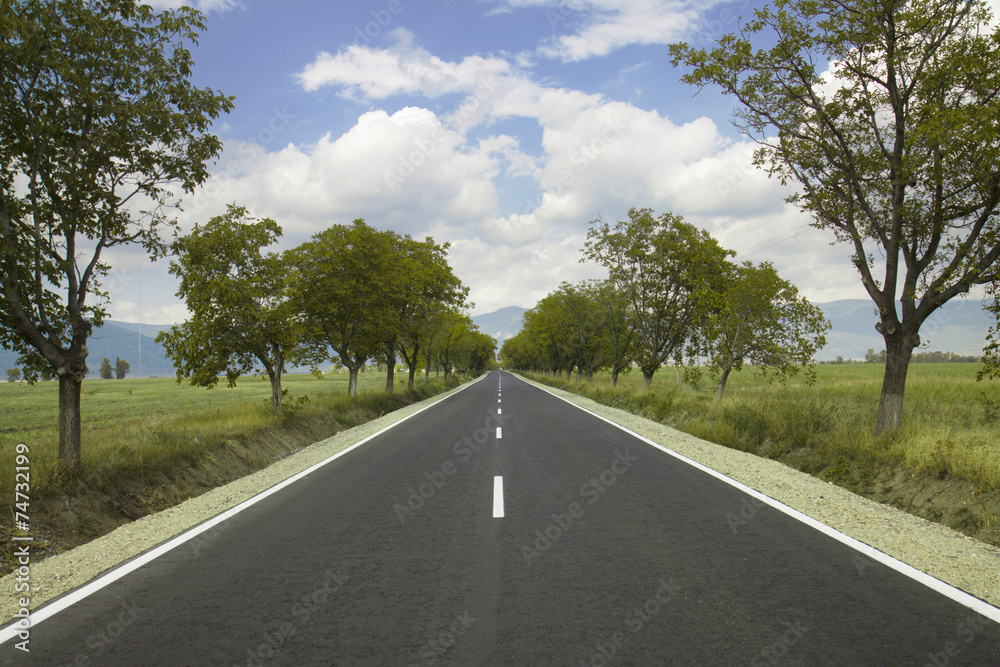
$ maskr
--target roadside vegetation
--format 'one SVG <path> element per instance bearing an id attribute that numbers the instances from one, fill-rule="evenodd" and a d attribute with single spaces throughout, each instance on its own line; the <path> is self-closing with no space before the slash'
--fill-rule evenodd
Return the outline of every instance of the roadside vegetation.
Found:
<path id="1" fill-rule="evenodd" d="M 282 416 L 272 410 L 270 384 L 262 378 L 246 378 L 237 387 L 210 390 L 178 383 L 172 378 L 136 379 L 112 383 L 91 383 L 84 389 L 82 402 L 88 416 L 83 433 L 84 463 L 82 477 L 69 476 L 57 463 L 58 430 L 55 421 L 58 405 L 54 399 L 59 387 L 54 383 L 0 385 L 0 401 L 5 406 L 0 418 L 0 493 L 13 498 L 14 445 L 24 443 L 30 447 L 32 496 L 36 498 L 112 486 L 118 481 L 132 477 L 146 478 L 191 465 L 227 441 L 252 437 L 267 431 L 317 419 L 329 420 L 333 432 L 348 428 L 458 385 L 458 379 L 418 382 L 414 389 L 385 393 L 383 374 L 362 373 L 358 396 L 348 396 L 346 373 L 328 373 L 322 380 L 312 375 L 287 375 L 283 378 L 289 390 L 286 410 Z"/>
<path id="2" fill-rule="evenodd" d="M 884 367 L 879 363 L 825 364 L 817 366 L 815 384 L 797 377 L 781 385 L 747 368 L 730 375 L 730 390 L 722 400 L 715 400 L 716 388 L 709 383 L 691 385 L 676 380 L 674 373 L 660 373 L 649 391 L 641 391 L 638 372 L 621 376 L 616 387 L 607 373 L 598 373 L 590 384 L 542 374 L 528 374 L 531 378 L 665 424 L 708 441 L 776 460 L 864 495 L 945 524 L 1000 546 L 1000 390 L 994 382 L 976 382 L 977 364 L 962 363 L 916 364 L 910 367 L 904 425 L 892 432 L 876 436 L 874 422 Z"/>

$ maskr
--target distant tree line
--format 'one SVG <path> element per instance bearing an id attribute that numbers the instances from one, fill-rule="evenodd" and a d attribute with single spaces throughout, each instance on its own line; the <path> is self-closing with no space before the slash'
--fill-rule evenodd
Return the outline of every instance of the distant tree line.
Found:
<path id="1" fill-rule="evenodd" d="M 607 369 L 616 385 L 619 374 L 637 366 L 643 374 L 642 388 L 647 390 L 656 371 L 667 363 L 683 367 L 687 379 L 697 378 L 701 371 L 691 361 L 704 359 L 718 382 L 717 399 L 722 397 L 730 373 L 748 364 L 780 379 L 804 369 L 811 374 L 813 354 L 825 344 L 824 332 L 830 328 L 821 311 L 799 295 L 795 286 L 779 277 L 771 263 L 731 262 L 732 251 L 722 248 L 713 237 L 670 212 L 656 217 L 650 209 L 631 209 L 626 220 L 611 226 L 599 220 L 591 221 L 584 254 L 609 269 L 608 280 L 564 283 L 525 314 L 522 332 L 506 341 L 500 351 L 501 362 L 508 367 L 570 375 L 575 368 L 579 381 L 585 374 L 589 382 L 596 370 Z"/>
<path id="2" fill-rule="evenodd" d="M 176 366 L 178 379 L 188 378 L 193 385 L 213 387 L 224 374 L 232 387 L 240 376 L 262 367 L 270 380 L 274 411 L 282 412 L 281 376 L 287 364 L 310 364 L 317 374 L 319 366 L 332 360 L 349 371 L 349 395 L 356 395 L 358 374 L 369 363 L 383 363 L 387 371 L 386 391 L 393 391 L 397 361 L 406 364 L 411 389 L 418 370 L 440 369 L 447 379 L 454 372 L 478 374 L 494 363 L 496 341 L 479 331 L 465 312 L 467 291 L 445 260 L 449 244 L 436 244 L 430 236 L 421 241 L 390 231 L 377 230 L 359 218 L 350 225 L 333 225 L 297 247 L 280 254 L 261 251 L 279 240 L 283 231 L 273 219 L 254 219 L 244 207 L 230 204 L 227 211 L 175 241 L 170 271 L 182 280 L 177 295 L 184 298 L 191 315 L 188 321 L 156 336 Z"/>
<path id="3" fill-rule="evenodd" d="M 910 363 L 976 363 L 982 360 L 982 356 L 970 355 L 962 355 L 947 351 L 931 351 L 912 354 Z M 876 353 L 874 348 L 869 348 L 863 361 L 851 359 L 845 359 L 841 356 L 837 356 L 835 360 L 820 362 L 826 364 L 882 363 L 886 362 L 887 354 L 885 350 Z"/>

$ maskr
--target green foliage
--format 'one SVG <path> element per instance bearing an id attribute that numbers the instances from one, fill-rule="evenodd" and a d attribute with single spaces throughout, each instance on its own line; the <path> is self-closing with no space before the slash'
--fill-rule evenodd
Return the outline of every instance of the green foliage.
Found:
<path id="1" fill-rule="evenodd" d="M 115 368 L 115 375 L 116 379 L 124 379 L 130 370 L 130 364 L 126 361 L 116 357 Z"/>
<path id="2" fill-rule="evenodd" d="M 103 379 L 112 379 L 114 376 L 114 372 L 109 358 L 104 357 L 99 368 L 99 376 Z"/>
<path id="3" fill-rule="evenodd" d="M 429 345 L 436 314 L 441 310 L 460 309 L 465 306 L 468 290 L 454 274 L 447 261 L 446 253 L 451 244 L 436 244 L 430 236 L 420 243 L 409 237 L 392 234 L 394 270 L 391 275 L 392 281 L 389 298 L 397 320 L 388 331 L 385 342 L 387 359 L 395 363 L 397 350 L 409 368 L 408 388 L 413 389 L 415 374 L 420 363 L 420 349 Z"/>
<path id="4" fill-rule="evenodd" d="M 643 373 L 646 387 L 656 371 L 670 358 L 680 363 L 686 351 L 686 346 L 711 309 L 718 307 L 720 294 L 724 288 L 726 258 L 734 253 L 721 247 L 709 234 L 687 223 L 678 215 L 667 213 L 655 218 L 651 209 L 633 209 L 628 212 L 628 220 L 617 222 L 614 227 L 597 220 L 593 221 L 587 237 L 585 256 L 605 266 L 613 283 L 629 300 L 637 337 L 636 360 Z"/>
<path id="5" fill-rule="evenodd" d="M 391 328 L 395 317 L 392 305 L 386 297 L 392 271 L 391 238 L 358 219 L 350 226 L 334 225 L 287 254 L 287 262 L 291 272 L 289 293 L 294 311 L 302 316 L 304 339 L 309 348 L 305 357 L 316 365 L 329 359 L 328 347 L 333 347 L 338 361 L 350 371 L 349 391 L 353 396 L 357 390 L 357 372 L 367 361 L 381 351 L 386 331 Z"/>
<path id="6" fill-rule="evenodd" d="M 729 373 L 749 364 L 764 373 L 783 379 L 795 374 L 800 368 L 809 368 L 815 352 L 826 344 L 824 333 L 830 328 L 820 309 L 799 296 L 796 286 L 780 278 L 772 264 L 767 262 L 756 265 L 748 261 L 738 265 L 731 265 L 721 307 L 709 311 L 700 334 L 700 343 L 695 349 L 708 354 L 710 368 L 720 376 L 717 398 L 722 397 Z"/>
<path id="7" fill-rule="evenodd" d="M 204 226 L 196 225 L 190 234 L 176 240 L 172 247 L 177 259 L 171 262 L 170 272 L 182 279 L 177 294 L 184 299 L 191 316 L 187 321 L 159 334 L 156 340 L 162 343 L 177 369 L 177 379 L 190 378 L 191 384 L 210 388 L 216 385 L 220 374 L 225 374 L 231 388 L 240 376 L 252 372 L 260 363 L 272 382 L 272 406 L 279 414 L 282 410 L 281 378 L 287 357 L 296 356 L 299 334 L 286 293 L 286 267 L 280 256 L 262 251 L 276 242 L 282 230 L 272 219 L 254 219 L 243 206 L 229 205 L 225 214 L 212 218 Z"/>
<path id="8" fill-rule="evenodd" d="M 7 369 L 6 373 L 7 381 L 10 382 L 19 382 L 22 378 L 22 372 L 20 368 L 16 368 Z"/>
<path id="9" fill-rule="evenodd" d="M 907 2 L 811 0 L 777 0 L 741 23 L 739 33 L 724 35 L 710 51 L 681 43 L 670 46 L 673 64 L 691 67 L 682 80 L 696 86 L 714 85 L 737 99 L 736 125 L 760 145 L 755 161 L 772 175 L 800 186 L 789 199 L 811 213 L 816 226 L 830 230 L 837 240 L 849 244 L 863 285 L 880 311 L 879 329 L 886 341 L 887 359 L 876 429 L 880 432 L 897 428 L 901 422 L 903 390 L 911 351 L 919 344 L 919 326 L 944 303 L 974 286 L 997 281 L 1000 255 L 1000 74 L 1000 30 L 988 27 L 989 11 L 984 3 L 964 0 L 911 0 Z"/>
<path id="10" fill-rule="evenodd" d="M 232 108 L 231 98 L 191 85 L 192 58 L 188 47 L 204 27 L 201 14 L 187 7 L 158 13 L 131 0 L 107 4 L 70 0 L 11 0 L 0 15 L 0 234 L 0 345 L 20 352 L 31 381 L 47 365 L 66 385 L 61 420 L 64 464 L 77 471 L 80 462 L 79 413 L 75 406 L 85 371 L 86 339 L 105 316 L 101 280 L 110 268 L 101 260 L 105 249 L 139 243 L 155 258 L 166 250 L 158 232 L 171 223 L 162 212 L 176 199 L 171 185 L 189 193 L 208 176 L 206 163 L 218 154 L 222 142 L 207 132 L 213 119 Z"/>

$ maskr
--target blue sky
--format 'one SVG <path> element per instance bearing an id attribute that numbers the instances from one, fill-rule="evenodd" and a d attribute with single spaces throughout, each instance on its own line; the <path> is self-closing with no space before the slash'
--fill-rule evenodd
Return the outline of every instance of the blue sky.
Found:
<path id="1" fill-rule="evenodd" d="M 231 201 L 248 207 L 256 217 L 273 217 L 286 232 L 277 250 L 296 246 L 329 225 L 364 218 L 372 225 L 452 244 L 449 262 L 469 289 L 475 315 L 511 305 L 530 307 L 562 282 L 604 277 L 601 267 L 578 262 L 590 220 L 621 220 L 632 206 L 677 213 L 710 232 L 742 260 L 770 261 L 811 300 L 866 298 L 844 246 L 829 246 L 833 236 L 808 226 L 808 217 L 783 203 L 786 191 L 750 166 L 753 148 L 730 125 L 732 102 L 711 90 L 698 91 L 679 82 L 681 72 L 670 66 L 667 45 L 678 40 L 707 46 L 752 11 L 752 3 L 668 0 L 368 0 L 341 2 L 207 0 L 198 5 L 207 15 L 207 28 L 195 50 L 195 82 L 236 97 L 235 110 L 215 125 L 226 146 L 207 184 L 186 200 L 177 216 L 183 232 L 223 212 Z M 186 313 L 164 259 L 152 265 L 136 250 L 117 250 L 107 256 L 113 270 L 109 280 L 112 318 L 161 324 L 183 321 Z M 157 0 L 155 7 L 177 5 L 176 0 Z"/>

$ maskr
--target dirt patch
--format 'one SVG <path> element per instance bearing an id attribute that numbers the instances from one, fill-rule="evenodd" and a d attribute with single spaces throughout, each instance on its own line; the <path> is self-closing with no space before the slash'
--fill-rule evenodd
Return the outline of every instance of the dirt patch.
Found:
<path id="1" fill-rule="evenodd" d="M 35 562 L 78 546 L 111 532 L 122 525 L 173 506 L 261 469 L 308 445 L 333 435 L 347 427 L 328 416 L 299 419 L 283 426 L 258 433 L 250 437 L 230 440 L 211 450 L 197 462 L 180 465 L 169 473 L 118 480 L 101 489 L 84 486 L 71 495 L 32 499 L 31 512 L 33 541 L 32 556 Z M 12 515 L 0 519 L 0 574 L 10 573 L 14 568 L 15 534 Z"/>
<path id="2" fill-rule="evenodd" d="M 871 482 L 850 490 L 876 501 L 888 504 L 921 517 L 941 524 L 994 546 L 1000 545 L 1000 491 L 983 491 L 970 482 L 917 474 L 902 470 L 884 472 Z"/>

